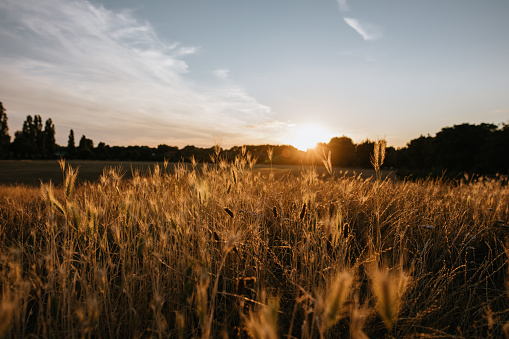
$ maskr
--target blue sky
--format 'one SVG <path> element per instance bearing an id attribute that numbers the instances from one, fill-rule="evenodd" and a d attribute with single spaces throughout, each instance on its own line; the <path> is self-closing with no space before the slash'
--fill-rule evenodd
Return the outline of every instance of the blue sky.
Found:
<path id="1" fill-rule="evenodd" d="M 399 147 L 421 135 L 434 134 L 443 127 L 463 123 L 509 123 L 509 0 L 482 1 L 460 0 L 437 1 L 269 0 L 116 1 L 112 0 L 0 0 L 0 98 L 7 110 L 11 135 L 20 128 L 27 114 L 40 114 L 44 119 L 51 117 L 57 127 L 57 143 L 66 144 L 69 131 L 112 145 L 156 145 L 164 143 L 181 147 L 190 144 L 207 147 L 222 138 L 224 146 L 265 143 L 298 145 L 303 148 L 317 141 L 326 142 L 333 136 L 347 135 L 356 141 L 386 137 L 390 145 Z"/>

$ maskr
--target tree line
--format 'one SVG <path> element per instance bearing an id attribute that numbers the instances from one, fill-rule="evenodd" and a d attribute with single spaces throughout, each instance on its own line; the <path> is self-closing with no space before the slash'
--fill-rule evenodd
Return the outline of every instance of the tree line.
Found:
<path id="1" fill-rule="evenodd" d="M 202 148 L 189 145 L 180 149 L 175 146 L 161 144 L 156 147 L 142 146 L 110 146 L 101 141 L 95 146 L 93 140 L 82 135 L 78 142 L 72 128 L 69 133 L 67 146 L 60 146 L 55 143 L 55 128 L 50 118 L 42 129 L 42 119 L 39 115 L 27 116 L 21 131 L 16 132 L 12 144 L 8 131 L 6 110 L 1 105 L 0 158 L 5 159 L 51 159 L 62 157 L 69 159 L 94 160 L 151 161 L 160 161 L 167 160 L 173 162 L 190 161 L 191 157 L 200 162 L 211 162 L 211 157 L 216 151 L 215 147 L 207 148 Z M 370 167 L 370 153 L 373 149 L 373 142 L 367 140 L 357 146 L 350 138 L 344 136 L 331 139 L 329 143 L 319 144 L 321 152 L 303 152 L 290 145 L 255 145 L 243 146 L 260 163 L 284 164 L 293 165 L 322 165 L 321 156 L 331 150 L 333 166 L 347 167 Z M 220 157 L 227 160 L 232 160 L 242 152 L 242 147 L 236 146 L 229 149 L 221 149 Z M 270 149 L 272 155 L 269 160 L 268 154 Z M 394 151 L 393 147 L 389 148 L 389 152 Z"/>
<path id="2" fill-rule="evenodd" d="M 498 125 L 482 123 L 477 125 L 473 124 L 462 124 L 444 128 L 434 136 L 421 136 L 410 141 L 405 147 L 397 149 L 390 147 L 386 148 L 385 168 L 396 168 L 401 175 L 425 176 L 430 175 L 440 176 L 447 175 L 452 176 L 465 172 L 488 174 L 500 173 L 509 174 L 509 124 Z M 43 129 L 42 119 L 39 115 L 27 116 L 21 131 L 15 132 L 12 143 L 8 132 L 7 117 L 5 109 L 0 101 L 0 159 L 51 159 L 62 157 L 69 159 L 139 161 L 156 161 L 187 162 L 192 158 L 201 162 L 211 162 L 217 148 L 202 148 L 189 145 L 182 148 L 161 144 L 156 147 L 142 146 L 110 146 L 101 141 L 94 147 L 94 142 L 83 134 L 77 143 L 73 129 L 69 133 L 67 146 L 58 146 L 55 141 L 55 127 L 51 119 L 47 119 Z M 220 156 L 227 160 L 234 160 L 237 155 L 247 151 L 256 159 L 258 164 L 305 165 L 322 165 L 322 160 L 330 151 L 332 166 L 370 168 L 374 142 L 369 140 L 356 144 L 347 136 L 333 138 L 327 143 L 318 144 L 316 149 L 304 152 L 290 145 L 263 145 L 235 146 L 229 149 L 221 149 Z"/>
<path id="3" fill-rule="evenodd" d="M 421 136 L 410 141 L 406 146 L 396 152 L 394 162 L 401 174 L 412 174 L 420 176 L 439 176 L 443 175 L 454 176 L 460 173 L 495 174 L 509 174 L 509 124 L 504 123 L 499 126 L 492 124 L 483 123 L 475 125 L 466 123 L 443 128 L 434 136 Z"/>
<path id="4" fill-rule="evenodd" d="M 10 141 L 10 136 L 8 132 L 7 116 L 6 111 L 2 103 L 0 101 L 0 157 L 3 159 L 9 158 L 24 159 L 45 159 L 54 158 L 56 153 L 57 145 L 55 141 L 55 127 L 51 119 L 46 120 L 43 129 L 43 120 L 38 114 L 33 117 L 29 114 L 24 122 L 21 131 L 16 131 L 14 135 L 14 139 L 12 143 Z"/>

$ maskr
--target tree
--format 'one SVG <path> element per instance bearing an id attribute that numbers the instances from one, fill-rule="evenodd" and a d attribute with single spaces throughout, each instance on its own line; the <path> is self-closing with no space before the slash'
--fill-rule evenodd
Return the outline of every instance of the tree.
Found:
<path id="1" fill-rule="evenodd" d="M 435 137 L 427 136 L 411 140 L 405 148 L 396 151 L 395 158 L 397 167 L 404 170 L 409 170 L 416 176 L 438 175 L 446 175 L 450 177 L 454 177 L 463 172 L 482 174 L 507 173 L 509 169 L 509 131 L 505 125 L 500 128 L 493 124 L 482 123 L 478 125 L 465 124 L 446 127 L 437 133 Z"/>
<path id="2" fill-rule="evenodd" d="M 169 146 L 165 144 L 160 144 L 154 152 L 156 155 L 156 159 L 154 160 L 161 161 L 162 161 L 166 159 L 171 159 L 173 158 L 175 153 L 178 152 L 178 147 L 170 146 Z"/>
<path id="3" fill-rule="evenodd" d="M 36 138 L 37 132 L 37 128 L 31 115 L 28 115 L 25 120 L 21 131 L 16 131 L 14 140 L 11 146 L 13 153 L 17 158 L 32 159 L 36 157 L 37 151 L 37 143 Z"/>
<path id="4" fill-rule="evenodd" d="M 100 160 L 104 160 L 108 159 L 109 153 L 108 151 L 110 147 L 103 142 L 99 142 L 99 143 L 94 151 L 95 157 Z"/>
<path id="5" fill-rule="evenodd" d="M 9 153 L 8 150 L 10 143 L 10 135 L 8 134 L 7 115 L 3 106 L 2 102 L 0 102 L 0 158 L 7 158 Z"/>
<path id="6" fill-rule="evenodd" d="M 93 141 L 90 139 L 86 138 L 85 134 L 84 136 L 83 134 L 80 140 L 78 148 L 81 150 L 86 149 L 92 150 L 94 146 L 93 145 Z"/>
<path id="7" fill-rule="evenodd" d="M 331 152 L 332 164 L 336 166 L 346 167 L 353 166 L 355 162 L 355 146 L 352 140 L 345 136 L 340 137 L 335 137 L 330 140 L 326 147 Z"/>
<path id="8" fill-rule="evenodd" d="M 73 158 L 76 152 L 75 142 L 74 131 L 71 129 L 69 134 L 67 147 L 67 151 L 68 157 Z"/>
<path id="9" fill-rule="evenodd" d="M 53 158 L 55 154 L 56 149 L 55 134 L 55 127 L 50 118 L 48 119 L 47 119 L 45 123 L 44 134 L 44 146 L 45 152 L 44 157 L 47 158 Z"/>
<path id="10" fill-rule="evenodd" d="M 421 135 L 419 138 L 413 139 L 410 141 L 404 149 L 400 150 L 399 154 L 397 158 L 397 163 L 398 167 L 404 167 L 408 168 L 412 170 L 430 170 L 436 164 L 432 163 L 437 159 L 433 156 L 434 152 L 434 144 L 433 142 L 434 138 L 430 136 L 425 136 L 427 137 Z"/>
<path id="11" fill-rule="evenodd" d="M 31 140 L 35 138 L 35 130 L 34 123 L 33 119 L 31 115 L 28 115 L 23 123 L 21 134 L 22 133 L 28 140 L 33 141 Z"/>
<path id="12" fill-rule="evenodd" d="M 31 140 L 33 144 L 34 153 L 32 157 L 38 158 L 45 157 L 46 152 L 45 147 L 45 135 L 43 129 L 42 123 L 42 119 L 40 115 L 34 115 L 34 118 L 32 128 L 32 134 Z"/>
<path id="13" fill-rule="evenodd" d="M 362 168 L 370 168 L 372 167 L 371 162 L 371 158 L 373 153 L 374 147 L 374 142 L 373 142 L 368 139 L 358 145 L 356 145 L 356 151 L 357 165 L 361 167 Z"/>
<path id="14" fill-rule="evenodd" d="M 497 129 L 497 125 L 482 123 L 479 125 L 464 124 L 444 128 L 437 133 L 434 141 L 435 145 L 435 155 L 437 164 L 440 168 L 447 169 L 454 172 L 477 170 L 481 162 L 484 145 L 488 139 Z"/>
<path id="15" fill-rule="evenodd" d="M 79 143 L 78 150 L 78 157 L 81 159 L 93 159 L 94 157 L 94 153 L 92 152 L 94 145 L 93 147 L 93 142 L 91 139 L 87 139 L 85 135 L 82 135 L 82 136 Z"/>

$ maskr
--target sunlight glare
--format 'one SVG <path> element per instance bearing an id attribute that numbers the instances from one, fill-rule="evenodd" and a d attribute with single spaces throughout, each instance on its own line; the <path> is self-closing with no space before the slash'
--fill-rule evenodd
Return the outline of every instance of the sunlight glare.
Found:
<path id="1" fill-rule="evenodd" d="M 328 143 L 333 136 L 333 134 L 325 128 L 321 126 L 317 125 L 299 125 L 293 129 L 290 140 L 290 144 L 302 151 L 307 151 L 308 149 L 312 149 L 316 147 L 318 143 Z"/>

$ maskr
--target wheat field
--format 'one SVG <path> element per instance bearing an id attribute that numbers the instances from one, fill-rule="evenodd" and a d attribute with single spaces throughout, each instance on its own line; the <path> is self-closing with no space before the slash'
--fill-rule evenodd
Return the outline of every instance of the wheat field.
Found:
<path id="1" fill-rule="evenodd" d="M 124 179 L 120 168 L 107 168 L 98 182 L 76 185 L 79 170 L 61 162 L 64 185 L 42 184 L 40 188 L 21 186 L 0 186 L 0 337 L 13 338 L 168 338 L 188 338 L 247 337 L 258 338 L 501 337 L 509 337 L 508 256 L 506 241 L 509 231 L 509 189 L 504 178 L 480 178 L 451 182 L 431 179 L 418 181 L 344 176 L 310 169 L 298 175 L 275 176 L 253 171 L 256 159 L 244 152 L 229 164 L 216 153 L 212 163 L 198 165 L 157 166 L 148 174 L 133 173 L 132 178 Z"/>

